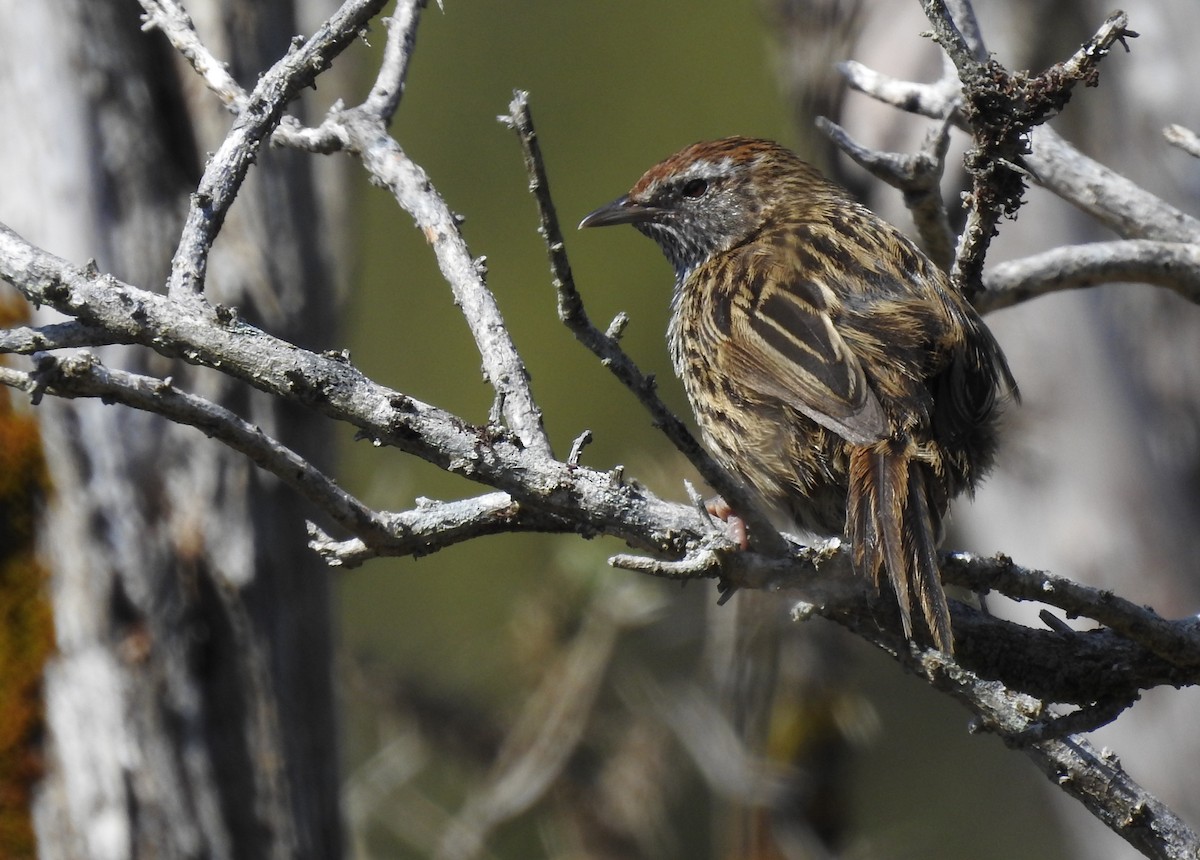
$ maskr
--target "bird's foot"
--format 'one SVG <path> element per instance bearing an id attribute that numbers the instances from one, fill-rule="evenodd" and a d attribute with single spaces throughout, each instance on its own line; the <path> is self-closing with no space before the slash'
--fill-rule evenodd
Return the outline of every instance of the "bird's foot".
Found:
<path id="1" fill-rule="evenodd" d="M 725 523 L 728 532 L 732 540 L 737 544 L 740 549 L 745 550 L 749 548 L 748 534 L 745 522 L 739 517 L 722 497 L 718 496 L 705 502 L 705 508 L 711 516 Z"/>

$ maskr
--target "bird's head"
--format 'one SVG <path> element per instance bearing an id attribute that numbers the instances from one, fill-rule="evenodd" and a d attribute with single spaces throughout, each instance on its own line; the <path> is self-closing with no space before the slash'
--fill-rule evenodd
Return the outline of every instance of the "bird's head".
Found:
<path id="1" fill-rule="evenodd" d="M 696 268 L 714 256 L 746 242 L 760 230 L 782 198 L 780 191 L 801 179 L 825 184 L 816 171 L 782 146 L 771 141 L 742 137 L 733 137 L 690 145 L 648 170 L 627 194 L 592 212 L 581 221 L 579 228 L 631 223 L 639 231 L 656 241 L 674 268 L 679 284 Z"/>

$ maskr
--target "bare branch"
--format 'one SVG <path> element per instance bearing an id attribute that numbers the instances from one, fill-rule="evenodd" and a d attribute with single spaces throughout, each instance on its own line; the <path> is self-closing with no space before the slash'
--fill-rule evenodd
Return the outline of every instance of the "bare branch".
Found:
<path id="1" fill-rule="evenodd" d="M 60 360 L 45 354 L 34 372 L 26 373 L 0 365 L 0 383 L 25 391 L 38 398 L 44 393 L 67 398 L 92 397 L 161 415 L 176 423 L 194 427 L 245 455 L 258 466 L 273 474 L 349 531 L 372 540 L 389 539 L 393 533 L 381 517 L 341 488 L 301 456 L 222 406 L 174 387 L 173 382 L 106 367 L 90 353 L 77 353 Z"/>
<path id="2" fill-rule="evenodd" d="M 211 319 L 195 314 L 192 306 L 74 266 L 31 245 L 0 224 L 0 274 L 32 302 L 53 307 L 103 329 L 109 339 L 142 344 L 167 355 L 214 368 L 266 392 L 305 405 L 330 418 L 357 426 L 364 435 L 413 454 L 446 470 L 505 491 L 534 508 L 551 508 L 569 497 L 580 513 L 580 530 L 617 536 L 643 549 L 669 556 L 686 554 L 690 545 L 702 539 L 691 506 L 665 502 L 639 486 L 625 483 L 611 474 L 558 462 L 499 429 L 474 426 L 448 412 L 375 383 L 339 357 L 308 352 L 240 321 L 227 310 Z"/>
<path id="3" fill-rule="evenodd" d="M 846 564 L 844 552 L 831 552 L 824 560 L 805 549 L 788 561 L 747 553 L 712 552 L 714 532 L 699 538 L 692 507 L 665 505 L 644 492 L 587 469 L 535 458 L 518 445 L 466 425 L 441 411 L 375 385 L 337 359 L 306 353 L 232 319 L 220 325 L 183 312 L 167 298 L 80 271 L 27 245 L 9 231 L 0 229 L 0 272 L 30 298 L 72 312 L 120 335 L 202 364 L 220 365 L 224 371 L 281 396 L 298 399 L 332 417 L 350 421 L 375 437 L 422 456 L 449 470 L 498 486 L 539 508 L 567 489 L 586 527 L 621 536 L 637 544 L 683 555 L 700 551 L 716 562 L 707 573 L 743 587 L 812 587 L 816 568 L 835 575 Z M 995 588 L 1018 598 L 1045 600 L 1074 614 L 1096 618 L 1177 665 L 1192 666 L 1197 652 L 1193 632 L 1109 596 L 1018 569 L 1006 560 L 983 561 L 954 555 L 943 565 L 946 578 L 980 589 Z M 1146 666 L 1130 655 L 1121 661 L 1135 672 L 1118 689 L 1163 678 L 1172 683 L 1192 682 L 1189 677 Z M 956 614 L 955 626 L 974 637 L 978 631 Z M 858 617 L 874 620 L 887 614 L 877 605 Z M 1107 660 L 1111 662 L 1119 643 L 1105 642 Z M 830 610 L 839 621 L 849 618 L 836 606 Z M 960 649 L 965 662 L 973 652 L 969 645 Z M 854 582 L 845 569 L 837 577 L 843 582 Z M 1070 666 L 1082 662 L 1069 660 L 1053 664 Z M 318 389 L 306 380 L 325 380 Z M 1056 693 L 1063 701 L 1078 694 Z"/>
<path id="4" fill-rule="evenodd" d="M 943 580 L 982 593 L 994 591 L 1019 601 L 1037 601 L 1063 609 L 1071 617 L 1090 618 L 1110 630 L 1065 633 L 1033 630 L 991 617 L 952 602 L 957 660 L 966 668 L 1052 702 L 1089 703 L 1131 696 L 1139 689 L 1160 684 L 1187 685 L 1200 683 L 1200 625 L 1192 620 L 1170 621 L 1111 594 L 1038 571 L 1024 568 L 1003 557 L 983 558 L 966 553 L 947 553 L 940 557 Z M 837 540 L 813 547 L 793 546 L 790 558 L 782 559 L 746 551 L 735 551 L 727 544 L 699 544 L 678 563 L 621 555 L 609 560 L 613 565 L 671 579 L 715 578 L 736 589 L 785 590 L 810 605 L 810 611 L 838 622 L 878 645 L 905 643 L 899 618 L 889 601 L 878 596 L 871 584 L 854 575 L 847 553 Z"/>
<path id="5" fill-rule="evenodd" d="M 528 449 L 547 458 L 554 455 L 531 390 L 528 372 L 507 330 L 494 296 L 486 284 L 484 258 L 473 259 L 460 230 L 461 219 L 452 213 L 422 168 L 409 159 L 396 142 L 385 131 L 402 95 L 424 0 L 407 0 L 399 5 L 390 25 L 383 63 L 371 91 L 361 108 L 331 117 L 348 149 L 356 153 L 375 181 L 391 191 L 402 208 L 408 211 L 433 248 L 438 264 L 469 326 L 481 356 L 485 373 L 496 394 L 507 425 Z"/>
<path id="6" fill-rule="evenodd" d="M 945 6 L 951 21 L 962 41 L 963 46 L 973 60 L 980 62 L 986 62 L 989 56 L 981 31 L 970 0 L 946 0 Z"/>
<path id="7" fill-rule="evenodd" d="M 686 581 L 716 575 L 720 567 L 720 555 L 714 550 L 705 548 L 691 554 L 680 560 L 662 560 L 627 554 L 614 555 L 609 560 L 609 564 L 616 568 L 638 572 L 661 578 Z"/>
<path id="8" fill-rule="evenodd" d="M 359 111 L 347 111 L 340 120 L 348 136 L 349 148 L 358 155 L 373 179 L 391 192 L 399 204 L 411 215 L 429 243 L 477 344 L 487 378 L 501 399 L 501 407 L 509 426 L 527 448 L 546 456 L 552 456 L 551 448 L 543 426 L 541 412 L 533 400 L 527 370 L 509 335 L 494 296 L 485 284 L 483 266 L 472 257 L 460 230 L 459 221 L 441 198 L 425 171 L 405 154 L 397 142 L 386 134 L 382 122 Z"/>
<path id="9" fill-rule="evenodd" d="M 1063 739 L 1041 742 L 1024 748 L 1025 754 L 1034 761 L 1051 782 L 1079 801 L 1097 818 L 1115 833 L 1144 854 L 1166 860 L 1188 860 L 1197 856 L 1200 838 L 1178 815 L 1129 776 L 1114 753 L 1106 749 L 1098 750 L 1085 739 L 1076 734 Z"/>
<path id="10" fill-rule="evenodd" d="M 305 43 L 297 46 L 263 75 L 240 109 L 232 128 L 208 162 L 196 191 L 193 195 L 172 263 L 166 290 L 176 300 L 199 296 L 203 293 L 209 252 L 262 142 L 278 125 L 284 109 L 304 87 L 312 86 L 316 78 L 384 6 L 387 0 L 349 0 Z"/>
<path id="11" fill-rule="evenodd" d="M 1125 240 L 1062 247 L 1028 257 L 995 265 L 984 277 L 985 289 L 976 303 L 981 313 L 1012 306 L 1035 297 L 1061 291 L 1117 282 L 1146 283 L 1170 289 L 1189 301 L 1200 304 L 1200 246 L 1188 243 L 1141 240 Z"/>
<path id="12" fill-rule="evenodd" d="M 1049 716 L 1029 723 L 1027 727 L 1016 734 L 1007 736 L 1006 740 L 1015 745 L 1019 746 L 1091 732 L 1111 723 L 1122 713 L 1138 701 L 1139 695 L 1105 700 L 1063 715 Z M 983 724 L 976 730 L 985 731 L 992 730 L 990 726 Z"/>
<path id="13" fill-rule="evenodd" d="M 245 91 L 229 72 L 227 65 L 216 58 L 201 41 L 191 18 L 176 0 L 139 0 L 145 12 L 143 30 L 159 29 L 167 38 L 171 44 L 193 68 L 206 84 L 234 114 L 241 113 L 247 99 Z"/>
<path id="14" fill-rule="evenodd" d="M 1031 151 L 1024 159 L 1039 184 L 1091 215 L 1123 237 L 1164 241 L 1200 243 L 1200 221 L 1178 210 L 1126 178 L 1082 154 L 1047 125 L 1034 132 Z"/>
<path id="15" fill-rule="evenodd" d="M 164 33 L 172 45 L 189 63 L 209 87 L 234 114 L 241 114 L 246 108 L 249 98 L 243 87 L 229 74 L 226 64 L 218 60 L 202 42 L 189 15 L 176 0 L 139 0 L 145 11 L 145 29 L 157 28 Z M 426 0 L 401 0 L 391 19 L 385 19 L 388 35 L 378 75 L 363 105 L 364 109 L 385 122 L 390 122 L 403 95 L 409 60 L 415 45 L 415 34 Z M 276 132 L 272 142 L 296 144 L 297 138 L 308 132 L 309 141 L 301 147 L 312 150 L 315 146 L 312 136 L 317 130 L 303 128 L 293 119 L 284 130 Z"/>
<path id="16" fill-rule="evenodd" d="M 585 447 L 593 441 L 593 433 L 586 429 L 576 437 L 571 446 L 566 462 L 570 465 L 579 465 Z"/>
<path id="17" fill-rule="evenodd" d="M 310 545 L 332 566 L 352 568 L 376 557 L 428 555 L 455 544 L 486 535 L 515 532 L 579 532 L 580 524 L 546 511 L 523 506 L 507 493 L 496 492 L 469 499 L 447 502 L 419 498 L 415 509 L 399 513 L 382 513 L 377 516 L 388 526 L 389 538 L 369 543 L 358 537 L 338 542 L 313 524 L 309 524 Z"/>
<path id="18" fill-rule="evenodd" d="M 1073 617 L 1086 617 L 1104 625 L 1177 667 L 1192 669 L 1200 667 L 1200 625 L 1192 620 L 1177 622 L 1165 620 L 1151 610 L 1132 603 L 1109 592 L 1091 588 L 1045 572 L 1024 568 L 1003 557 L 985 559 L 966 553 L 953 553 L 943 558 L 942 573 L 948 580 L 980 592 L 995 590 L 1017 600 L 1036 601 L 1059 607 Z"/>
<path id="19" fill-rule="evenodd" d="M 1126 773 L 1115 755 L 1107 751 L 1097 751 L 1083 737 L 1072 735 L 1067 738 L 1035 742 L 1021 747 L 1054 784 L 1079 801 L 1109 828 L 1148 856 L 1178 860 L 1195 857 L 1200 838 L 1173 811 L 1150 794 Z M 963 701 L 978 713 L 983 727 L 1007 737 L 1017 737 L 1040 717 L 1041 703 L 1006 689 L 1003 685 L 981 679 L 933 650 L 916 655 L 898 655 L 905 664 L 936 687 Z"/>
<path id="20" fill-rule="evenodd" d="M 110 337 L 106 330 L 78 321 L 71 321 L 35 327 L 27 326 L 19 326 L 9 329 L 0 329 L 0 353 L 27 354 L 43 351 L 77 347 L 91 347 L 116 343 L 130 343 L 127 339 Z"/>
<path id="21" fill-rule="evenodd" d="M 969 3 L 955 2 L 953 13 L 945 0 L 922 0 L 922 8 L 933 27 L 932 38 L 946 53 L 961 76 L 964 71 L 977 72 L 988 62 L 989 58 L 974 17 L 973 10 Z M 973 35 L 969 41 L 964 35 L 964 31 Z M 959 20 L 963 25 L 960 30 Z"/>
<path id="22" fill-rule="evenodd" d="M 493 294 L 485 287 L 483 267 L 472 257 L 461 234 L 458 222 L 421 168 L 409 160 L 385 129 L 401 99 L 424 0 L 407 0 L 399 5 L 391 21 L 381 70 L 365 102 L 355 110 L 336 105 L 318 129 L 305 128 L 289 117 L 284 123 L 280 113 L 292 96 L 272 102 L 274 113 L 253 127 L 262 132 L 250 146 L 234 150 L 232 157 L 245 153 L 252 156 L 239 163 L 235 182 L 224 184 L 226 206 L 233 197 L 263 135 L 273 130 L 272 143 L 325 153 L 346 149 L 358 154 L 375 181 L 391 190 L 402 207 L 410 213 L 434 249 L 439 266 L 467 320 L 482 357 L 486 375 L 496 391 L 509 426 L 528 448 L 550 456 L 551 448 L 529 386 L 528 373 L 507 332 Z M 221 149 L 211 161 L 191 210 L 184 234 L 173 265 L 172 285 L 202 289 L 204 263 L 223 216 L 223 207 L 210 208 L 206 215 L 199 206 L 207 194 L 205 183 L 222 161 L 222 154 L 244 136 L 236 134 L 255 98 L 234 93 L 231 102 L 240 117 Z M 153 25 L 161 26 L 184 56 L 197 56 L 206 70 L 216 64 L 195 34 L 190 21 L 177 4 L 144 0 Z M 345 37 L 359 33 L 374 10 L 348 32 L 343 32 L 340 17 L 352 6 L 355 13 L 383 6 L 382 0 L 348 2 L 319 34 L 341 49 Z M 316 52 L 317 36 L 302 49 L 289 55 L 262 78 L 254 93 L 261 93 L 273 79 L 283 77 L 296 67 L 295 57 L 312 54 L 309 64 L 323 62 L 325 54 Z M 190 274 L 184 270 L 183 263 L 193 258 L 197 261 Z M 202 221 L 200 233 L 192 230 L 193 220 Z M 222 78 L 215 83 L 227 89 Z M 302 78 L 292 83 L 311 83 Z"/>
<path id="23" fill-rule="evenodd" d="M 933 84 L 919 83 L 900 80 L 874 70 L 856 61 L 844 61 L 838 65 L 849 86 L 881 102 L 907 112 L 935 119 L 952 118 L 960 128 L 965 127 L 965 121 L 959 113 L 962 99 L 961 85 L 952 67 L 949 74 Z"/>
<path id="24" fill-rule="evenodd" d="M 173 265 L 170 295 L 202 290 L 207 253 L 223 219 L 224 209 L 233 198 L 263 136 L 273 131 L 272 143 L 325 153 L 346 149 L 355 152 L 378 183 L 390 189 L 433 246 L 441 269 L 465 315 L 482 357 L 485 373 L 498 394 L 508 424 L 526 446 L 549 456 L 551 449 L 529 387 L 528 374 L 506 330 L 495 299 L 485 285 L 483 268 L 472 258 L 459 229 L 458 219 L 451 213 L 423 170 L 409 159 L 385 130 L 402 96 L 424 0 L 404 0 L 391 20 L 381 69 L 365 102 L 356 110 L 335 106 L 319 128 L 309 130 L 293 119 L 280 125 L 283 107 L 353 37 L 359 33 L 384 0 L 347 2 L 306 46 L 290 54 L 263 76 L 253 94 L 246 97 L 228 77 L 205 78 L 240 115 L 219 152 L 211 159 L 192 206 Z M 200 42 L 185 12 L 171 0 L 143 0 L 151 24 L 162 27 L 174 44 L 189 60 L 207 70 L 220 66 Z M 264 115 L 241 131 L 248 111 Z M 206 185 L 221 179 L 219 199 Z M 226 168 L 221 167 L 227 159 L 237 160 Z"/>

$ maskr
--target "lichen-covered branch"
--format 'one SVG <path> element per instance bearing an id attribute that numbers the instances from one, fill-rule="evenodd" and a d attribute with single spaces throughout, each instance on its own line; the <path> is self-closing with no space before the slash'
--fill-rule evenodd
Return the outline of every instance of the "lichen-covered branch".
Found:
<path id="1" fill-rule="evenodd" d="M 982 272 L 987 249 L 1002 217 L 1014 215 L 1023 201 L 1025 173 L 1018 167 L 1028 151 L 1028 133 L 1064 108 L 1076 84 L 1096 84 L 1098 63 L 1113 46 L 1137 35 L 1127 28 L 1127 18 L 1123 12 L 1114 13 L 1072 57 L 1036 76 L 1012 72 L 980 55 L 981 44 L 969 44 L 962 32 L 978 33 L 969 3 L 958 4 L 956 20 L 943 0 L 924 0 L 922 5 L 934 29 L 934 38 L 952 60 L 962 84 L 962 118 L 971 132 L 972 142 L 964 161 L 972 180 L 966 225 L 962 233 L 952 273 L 967 296 L 972 297 L 982 289 Z"/>
<path id="2" fill-rule="evenodd" d="M 238 319 L 231 311 L 221 311 L 211 320 L 192 313 L 190 305 L 78 268 L 33 246 L 7 228 L 0 225 L 0 277 L 17 287 L 30 302 L 49 306 L 104 329 L 110 339 L 147 346 L 163 354 L 217 369 L 271 394 L 305 405 L 330 418 L 352 424 L 368 437 L 423 458 L 441 468 L 500 489 L 533 506 L 563 506 L 589 512 L 582 519 L 596 533 L 615 534 L 644 549 L 667 555 L 681 555 L 699 539 L 694 511 L 686 505 L 668 503 L 607 473 L 562 463 L 531 449 L 504 429 L 475 426 L 450 413 L 375 383 L 339 356 L 315 354 L 274 337 Z"/>

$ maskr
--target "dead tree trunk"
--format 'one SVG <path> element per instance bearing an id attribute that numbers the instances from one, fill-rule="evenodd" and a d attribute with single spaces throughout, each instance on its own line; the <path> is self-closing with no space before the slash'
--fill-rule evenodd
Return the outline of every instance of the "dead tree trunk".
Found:
<path id="1" fill-rule="evenodd" d="M 90 401 L 57 400 L 39 411 L 55 489 L 41 532 L 51 570 L 58 653 L 47 670 L 48 774 L 34 809 L 41 855 L 46 858 L 337 857 L 340 852 L 334 715 L 331 690 L 329 580 L 304 544 L 302 502 L 244 459 L 195 431 L 150 415 Z M 163 288 L 187 203 L 205 158 L 232 121 L 198 93 L 160 32 L 142 32 L 139 6 L 131 0 L 79 0 L 33 5 L 0 2 L 0 114 L 11 131 L 0 139 L 1 217 L 55 252 L 151 289 Z M 330 259 L 312 158 L 264 150 L 213 257 L 209 281 L 216 300 L 310 348 L 323 346 L 331 316 Z M 242 81 L 250 84 L 300 30 L 291 0 L 252 4 L 207 0 L 188 4 L 197 25 Z M 101 350 L 105 363 L 168 374 L 245 415 L 310 457 L 327 461 L 328 433 L 281 402 L 274 402 L 218 375 L 112 345 Z"/>

